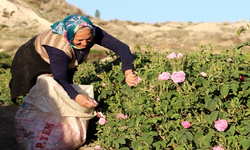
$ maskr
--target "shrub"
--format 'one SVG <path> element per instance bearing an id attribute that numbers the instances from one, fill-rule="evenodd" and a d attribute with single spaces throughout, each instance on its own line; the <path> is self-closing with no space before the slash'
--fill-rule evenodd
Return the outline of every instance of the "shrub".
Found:
<path id="1" fill-rule="evenodd" d="M 81 65 L 82 69 L 78 74 L 86 79 L 77 78 L 79 84 L 91 83 L 86 80 L 91 80 L 93 86 L 94 84 L 96 97 L 99 104 L 97 111 L 101 111 L 104 114 L 107 121 L 105 125 L 101 125 L 96 122 L 97 126 L 97 140 L 95 143 L 105 149 L 207 149 L 211 149 L 216 146 L 220 146 L 226 149 L 249 149 L 250 104 L 249 99 L 250 90 L 249 69 L 249 53 L 241 53 L 240 49 L 234 48 L 230 49 L 219 55 L 212 54 L 210 45 L 200 47 L 200 51 L 190 54 L 185 54 L 181 57 L 170 59 L 166 58 L 167 54 L 153 52 L 149 47 L 143 55 L 139 50 L 134 55 L 135 59 L 134 64 L 136 68 L 136 73 L 141 77 L 142 81 L 134 87 L 127 86 L 124 81 L 124 77 L 119 60 L 116 60 L 115 66 L 110 62 L 94 62 Z M 174 83 L 171 79 L 167 80 L 161 80 L 157 77 L 164 72 L 168 72 L 172 74 L 175 71 L 183 71 L 185 74 L 185 80 L 180 83 Z M 221 119 L 224 120 L 229 124 L 224 131 L 218 131 L 215 127 L 215 122 Z M 186 127 L 182 126 L 183 121 L 188 121 L 191 127 Z M 122 115 L 127 117 L 117 117 Z M 98 69 L 93 70 L 96 66 Z"/>
<path id="2" fill-rule="evenodd" d="M 134 54 L 134 59 L 135 72 L 142 80 L 134 87 L 129 87 L 125 83 L 120 61 L 113 53 L 107 53 L 114 59 L 104 62 L 96 61 L 83 63 L 79 66 L 74 79 L 75 84 L 92 84 L 95 88 L 95 98 L 100 104 L 95 110 L 104 114 L 106 122 L 101 125 L 96 121 L 97 131 L 95 144 L 104 149 L 177 149 L 211 149 L 214 147 L 222 147 L 225 149 L 249 149 L 250 145 L 250 126 L 250 103 L 249 98 L 250 94 L 249 65 L 249 52 L 242 51 L 245 45 L 239 45 L 235 48 L 226 50 L 220 54 L 213 54 L 213 48 L 209 45 L 200 47 L 199 51 L 190 54 L 172 53 L 157 53 L 149 47 L 142 52 L 138 50 Z M 8 84 L 11 76 L 8 68 L 1 68 L 1 78 L 0 99 L 6 103 L 11 103 L 10 98 Z M 181 73 L 181 80 L 171 80 L 174 78 L 157 78 L 164 72 L 169 72 L 165 75 L 172 75 L 175 71 L 175 78 L 179 78 L 177 73 Z M 173 57 L 166 57 L 170 54 Z M 91 124 L 90 129 L 94 129 Z"/>

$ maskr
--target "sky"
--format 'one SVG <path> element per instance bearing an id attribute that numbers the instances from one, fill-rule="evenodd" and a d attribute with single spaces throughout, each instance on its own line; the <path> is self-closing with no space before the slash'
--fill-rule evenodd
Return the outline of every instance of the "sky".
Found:
<path id="1" fill-rule="evenodd" d="M 69 3 L 81 9 L 88 15 L 94 17 L 97 9 L 100 13 L 100 19 L 107 21 L 117 19 L 123 21 L 131 21 L 148 23 L 155 24 L 153 23 L 172 22 L 191 22 L 195 23 L 204 22 L 232 22 L 232 23 L 245 21 L 250 22 L 250 0 L 65 0 Z"/>

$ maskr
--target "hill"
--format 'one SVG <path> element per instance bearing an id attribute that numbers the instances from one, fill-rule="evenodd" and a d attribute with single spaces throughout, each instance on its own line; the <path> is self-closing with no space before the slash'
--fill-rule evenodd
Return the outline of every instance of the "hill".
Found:
<path id="1" fill-rule="evenodd" d="M 0 51 L 5 51 L 13 55 L 17 48 L 21 45 L 34 36 L 47 29 L 48 29 L 51 24 L 62 19 L 69 14 L 80 14 L 89 17 L 93 23 L 102 28 L 125 43 L 129 45 L 132 50 L 136 47 L 140 47 L 143 51 L 148 44 L 155 50 L 164 51 L 175 51 L 188 52 L 197 50 L 199 45 L 214 44 L 226 48 L 233 46 L 241 42 L 245 42 L 250 40 L 250 35 L 245 33 L 239 36 L 235 33 L 239 28 L 243 28 L 247 26 L 247 22 L 240 22 L 232 23 L 228 22 L 208 23 L 204 22 L 198 23 L 186 22 L 167 22 L 151 24 L 138 22 L 113 20 L 106 21 L 89 16 L 81 9 L 69 4 L 64 0 L 1 0 L 0 7 Z M 0 104 L 0 148 L 12 150 L 18 149 L 15 140 L 15 134 L 13 129 L 14 123 L 14 117 L 19 107 L 17 106 L 5 106 Z M 78 150 L 93 150 L 94 145 L 90 141 Z M 93 49 L 102 51 L 106 49 L 94 45 Z M 96 58 L 104 57 L 103 55 Z"/>
<path id="2" fill-rule="evenodd" d="M 167 22 L 151 24 L 147 23 L 139 22 L 126 21 L 112 20 L 107 21 L 88 16 L 84 11 L 77 7 L 69 4 L 64 0 L 39 0 L 35 1 L 31 0 L 1 0 L 0 7 L 0 29 L 1 33 L 0 38 L 0 51 L 13 52 L 21 45 L 32 37 L 49 28 L 50 25 L 62 19 L 70 14 L 80 14 L 89 17 L 94 24 L 102 28 L 112 35 L 130 46 L 130 47 L 133 52 L 134 47 L 139 47 L 143 49 L 149 44 L 154 50 L 165 51 L 189 51 L 197 50 L 199 45 L 213 44 L 221 46 L 223 48 L 228 48 L 242 42 L 250 41 L 250 35 L 244 34 L 237 36 L 236 31 L 247 26 L 247 22 L 238 22 L 234 23 L 226 22 L 202 22 L 198 23 L 186 22 Z M 99 46 L 94 46 L 93 49 L 100 50 L 106 50 Z"/>

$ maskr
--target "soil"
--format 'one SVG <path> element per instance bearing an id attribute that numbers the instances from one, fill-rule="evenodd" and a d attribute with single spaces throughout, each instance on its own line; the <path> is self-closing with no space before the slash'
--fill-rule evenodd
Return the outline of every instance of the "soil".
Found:
<path id="1" fill-rule="evenodd" d="M 104 53 L 90 53 L 88 56 L 87 60 L 90 61 L 102 59 L 107 57 L 108 56 Z"/>

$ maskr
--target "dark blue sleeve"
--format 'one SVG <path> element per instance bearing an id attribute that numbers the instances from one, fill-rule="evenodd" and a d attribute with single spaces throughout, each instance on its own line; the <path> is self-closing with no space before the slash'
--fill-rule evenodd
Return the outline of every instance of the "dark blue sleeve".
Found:
<path id="1" fill-rule="evenodd" d="M 75 99 L 75 97 L 79 94 L 71 85 L 69 81 L 68 74 L 68 65 L 70 60 L 68 56 L 62 51 L 56 48 L 44 45 L 44 47 L 46 50 L 49 56 L 51 72 L 52 72 L 52 75 L 57 82 L 62 85 L 66 92 L 67 92 L 71 99 Z"/>
<path id="2" fill-rule="evenodd" d="M 95 43 L 106 48 L 111 50 L 115 52 L 120 58 L 122 62 L 122 70 L 125 71 L 129 69 L 134 69 L 133 61 L 133 57 L 130 50 L 128 45 L 125 44 L 119 40 L 105 32 L 105 31 L 98 27 L 97 26 L 95 30 L 96 34 L 95 39 Z"/>

